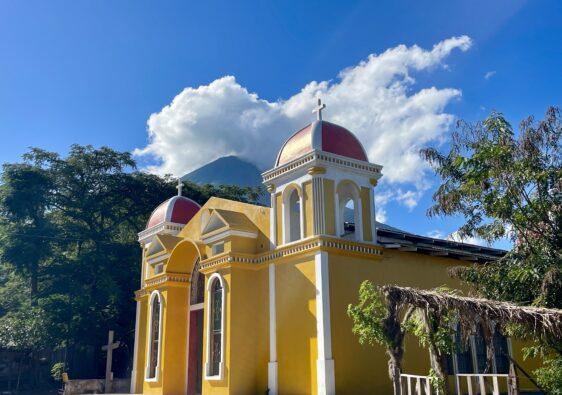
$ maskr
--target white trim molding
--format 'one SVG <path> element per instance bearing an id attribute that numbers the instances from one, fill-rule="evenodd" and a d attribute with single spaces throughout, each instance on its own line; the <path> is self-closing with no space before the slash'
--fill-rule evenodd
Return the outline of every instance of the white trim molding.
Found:
<path id="1" fill-rule="evenodd" d="M 278 371 L 277 350 L 276 335 L 277 337 L 276 328 L 276 284 L 275 286 L 276 279 L 275 272 L 276 268 L 274 263 L 270 263 L 269 266 L 269 351 L 268 374 L 268 395 L 278 395 Z"/>
<path id="2" fill-rule="evenodd" d="M 205 244 L 209 244 L 221 240 L 225 239 L 226 237 L 235 236 L 250 238 L 256 239 L 258 236 L 257 232 L 252 232 L 233 229 L 228 229 L 226 230 L 208 237 L 203 237 L 202 240 Z"/>
<path id="3" fill-rule="evenodd" d="M 217 272 L 212 274 L 209 278 L 207 285 L 207 325 L 206 348 L 206 356 L 204 376 L 205 380 L 224 380 L 224 369 L 225 347 L 224 341 L 225 339 L 225 305 L 226 293 L 225 282 L 222 276 Z M 215 281 L 219 281 L 222 289 L 221 306 L 221 353 L 219 365 L 219 371 L 218 375 L 211 375 L 210 354 L 211 356 L 211 328 L 212 326 L 211 321 L 212 299 L 212 288 Z"/>
<path id="4" fill-rule="evenodd" d="M 318 387 L 317 391 L 318 395 L 335 395 L 335 376 L 334 361 L 332 355 L 331 332 L 330 309 L 329 273 L 328 260 L 328 252 L 322 251 L 315 254 L 315 272 L 316 294 L 316 308 L 317 330 L 318 348 L 317 371 L 317 383 Z"/>
<path id="5" fill-rule="evenodd" d="M 169 253 L 165 253 L 165 254 L 160 255 L 147 260 L 147 263 L 150 265 L 154 265 L 168 259 L 170 255 Z"/>
<path id="6" fill-rule="evenodd" d="M 163 310 L 164 300 L 161 293 L 156 290 L 151 293 L 149 300 L 149 323 L 148 334 L 149 332 L 147 347 L 148 352 L 147 355 L 145 371 L 145 382 L 160 382 L 161 364 L 162 332 Z M 158 353 L 156 357 L 157 362 L 154 377 L 149 377 L 150 365 L 152 357 L 152 349 L 151 344 L 153 340 L 152 338 L 153 334 L 152 330 L 153 310 L 153 303 L 155 298 L 158 298 L 159 304 L 158 343 Z"/>

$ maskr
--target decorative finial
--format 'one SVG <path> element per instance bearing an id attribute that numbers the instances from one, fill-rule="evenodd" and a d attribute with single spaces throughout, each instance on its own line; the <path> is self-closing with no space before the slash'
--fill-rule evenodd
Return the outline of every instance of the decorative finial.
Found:
<path id="1" fill-rule="evenodd" d="M 326 105 L 322 103 L 320 98 L 318 98 L 318 104 L 316 108 L 311 112 L 313 113 L 317 113 L 317 120 L 320 121 L 322 120 L 322 111 L 325 107 L 326 109 Z"/>
<path id="2" fill-rule="evenodd" d="M 182 178 L 178 178 L 178 184 L 176 188 L 178 189 L 178 196 L 182 196 L 183 183 L 181 179 Z"/>

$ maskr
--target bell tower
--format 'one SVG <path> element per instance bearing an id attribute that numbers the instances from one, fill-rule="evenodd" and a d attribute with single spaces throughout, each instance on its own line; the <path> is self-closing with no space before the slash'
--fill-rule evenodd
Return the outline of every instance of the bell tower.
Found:
<path id="1" fill-rule="evenodd" d="M 278 154 L 274 168 L 262 174 L 264 183 L 271 195 L 271 233 L 272 246 L 281 246 L 312 236 L 323 235 L 348 239 L 360 242 L 375 243 L 376 239 L 374 196 L 374 188 L 382 174 L 382 166 L 369 162 L 363 146 L 351 132 L 343 127 L 323 120 L 322 112 L 326 106 L 318 99 L 318 106 L 312 111 L 318 115 L 315 121 L 294 133 L 284 144 Z"/>

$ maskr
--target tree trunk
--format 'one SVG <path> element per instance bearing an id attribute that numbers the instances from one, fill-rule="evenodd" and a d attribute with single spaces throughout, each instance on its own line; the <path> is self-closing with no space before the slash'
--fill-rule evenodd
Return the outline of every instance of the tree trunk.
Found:
<path id="1" fill-rule="evenodd" d="M 447 376 L 444 368 L 442 358 L 440 357 L 440 353 L 435 343 L 434 336 L 432 321 L 430 317 L 430 313 L 424 309 L 422 314 L 424 325 L 428 334 L 428 347 L 431 367 L 436 374 L 443 385 L 441 389 L 444 395 L 448 395 L 449 391 L 448 390 Z"/>
<path id="2" fill-rule="evenodd" d="M 388 362 L 389 366 L 389 375 L 391 380 L 393 384 L 393 391 L 394 395 L 401 395 L 401 382 L 400 378 L 401 372 L 400 363 L 396 356 L 389 350 L 387 350 L 390 357 Z"/>
<path id="3" fill-rule="evenodd" d="M 493 366 L 494 355 L 495 353 L 493 341 L 493 328 L 491 328 L 490 324 L 483 322 L 482 327 L 484 338 L 486 350 L 486 367 L 484 373 L 488 373 L 492 372 Z"/>

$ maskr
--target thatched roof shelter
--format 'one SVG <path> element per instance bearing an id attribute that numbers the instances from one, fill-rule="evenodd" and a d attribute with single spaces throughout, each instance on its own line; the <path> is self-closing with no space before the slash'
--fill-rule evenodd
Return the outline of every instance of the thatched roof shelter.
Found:
<path id="1" fill-rule="evenodd" d="M 461 328 L 465 333 L 470 332 L 480 323 L 491 322 L 504 327 L 508 324 L 518 324 L 523 326 L 537 339 L 555 338 L 562 339 L 562 310 L 516 305 L 511 303 L 461 296 L 451 293 L 414 289 L 413 288 L 388 285 L 380 287 L 380 291 L 384 295 L 388 302 L 395 303 L 398 308 L 407 307 L 412 307 L 425 310 L 430 309 L 439 315 L 449 311 L 456 311 Z"/>
<path id="2" fill-rule="evenodd" d="M 495 328 L 499 328 L 504 333 L 507 326 L 511 324 L 522 325 L 526 334 L 538 340 L 559 342 L 562 338 L 562 310 L 527 306 L 521 306 L 510 303 L 470 297 L 461 296 L 451 291 L 425 290 L 388 285 L 378 287 L 379 291 L 385 299 L 387 311 L 386 323 L 388 328 L 400 327 L 399 321 L 401 315 L 409 316 L 413 310 L 420 311 L 427 331 L 431 366 L 441 381 L 445 383 L 446 377 L 441 352 L 434 341 L 434 323 L 440 322 L 442 318 L 448 316 L 452 313 L 460 326 L 460 335 L 465 339 L 474 334 L 480 327 L 483 331 L 483 335 L 486 347 L 486 357 L 487 361 L 485 372 L 492 366 L 492 360 L 494 356 L 494 345 L 492 339 Z M 389 361 L 389 368 L 400 369 L 403 352 L 403 333 L 393 349 L 387 348 L 387 353 L 392 357 Z M 517 366 L 511 357 L 508 384 L 508 394 L 519 394 L 518 381 L 515 370 Z M 389 373 L 394 385 L 394 394 L 401 394 L 400 374 L 390 369 Z M 386 337 L 392 337 L 396 331 L 387 330 Z M 441 389 L 445 395 L 449 392 L 446 385 Z M 522 371 L 530 379 L 527 373 Z"/>

